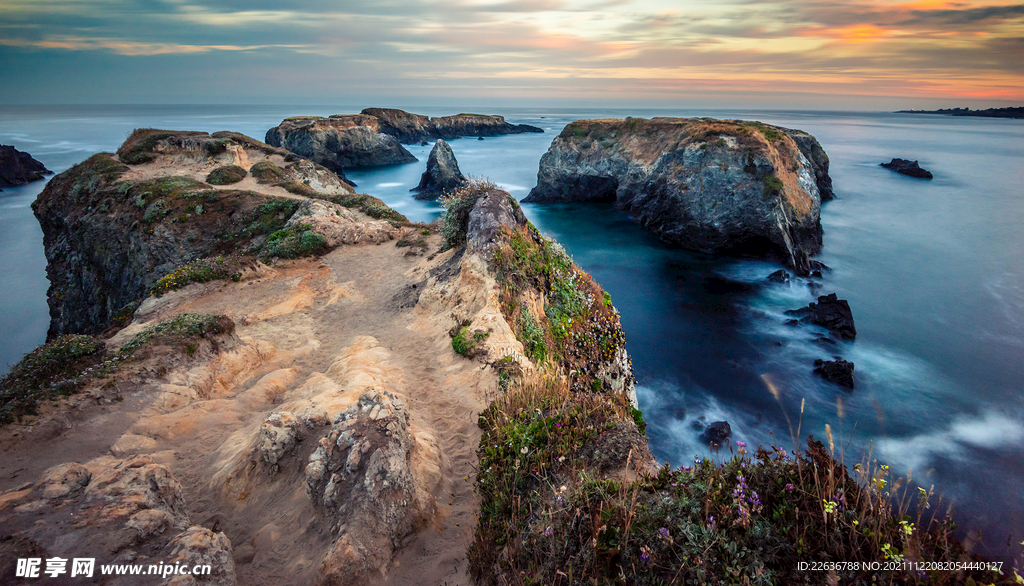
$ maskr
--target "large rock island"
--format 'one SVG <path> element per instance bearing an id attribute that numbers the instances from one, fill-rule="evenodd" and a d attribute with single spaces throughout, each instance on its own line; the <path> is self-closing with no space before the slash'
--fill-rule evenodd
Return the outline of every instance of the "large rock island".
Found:
<path id="1" fill-rule="evenodd" d="M 676 118 L 628 118 L 624 120 L 580 120 L 567 125 L 540 161 L 537 185 L 523 202 L 611 201 L 665 241 L 689 249 L 706 252 L 777 257 L 800 274 L 810 272 L 809 258 L 820 250 L 822 234 L 819 216 L 821 201 L 832 196 L 827 156 L 813 137 L 801 131 L 744 121 Z"/>
<path id="2" fill-rule="evenodd" d="M 432 118 L 395 109 L 366 108 L 360 114 L 346 115 L 334 115 L 327 118 L 306 116 L 289 118 L 267 132 L 265 139 L 268 144 L 286 149 L 340 173 L 345 168 L 376 166 L 412 162 L 418 160 L 401 145 L 440 139 L 452 140 L 466 136 L 481 137 L 544 131 L 528 125 L 514 125 L 506 122 L 502 116 L 471 114 L 466 113 L 450 116 Z"/>

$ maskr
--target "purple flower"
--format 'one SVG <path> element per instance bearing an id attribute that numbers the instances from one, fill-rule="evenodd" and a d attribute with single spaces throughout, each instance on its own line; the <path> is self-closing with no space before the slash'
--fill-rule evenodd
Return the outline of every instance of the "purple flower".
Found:
<path id="1" fill-rule="evenodd" d="M 544 530 L 544 535 L 547 537 L 551 537 L 553 534 L 553 530 L 551 526 L 549 526 Z"/>
<path id="2" fill-rule="evenodd" d="M 663 539 L 668 539 L 671 537 L 667 528 L 662 527 L 658 529 L 659 536 Z"/>
<path id="3" fill-rule="evenodd" d="M 744 442 L 740 441 L 735 441 L 736 445 L 740 447 L 744 448 L 748 445 Z"/>
<path id="4" fill-rule="evenodd" d="M 794 488 L 793 484 L 786 484 L 785 489 L 787 492 L 791 492 L 795 489 Z"/>

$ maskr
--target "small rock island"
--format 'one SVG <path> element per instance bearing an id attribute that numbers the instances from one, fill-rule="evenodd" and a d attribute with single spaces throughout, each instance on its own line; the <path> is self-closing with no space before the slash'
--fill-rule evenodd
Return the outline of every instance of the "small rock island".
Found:
<path id="1" fill-rule="evenodd" d="M 888 163 L 881 163 L 880 166 L 893 170 L 900 174 L 916 178 L 933 179 L 932 173 L 920 167 L 918 161 L 912 161 L 899 158 L 894 158 Z"/>
<path id="2" fill-rule="evenodd" d="M 44 175 L 53 174 L 44 165 L 25 152 L 19 151 L 12 146 L 0 145 L 0 187 L 14 187 L 23 185 L 30 182 L 44 179 Z"/>

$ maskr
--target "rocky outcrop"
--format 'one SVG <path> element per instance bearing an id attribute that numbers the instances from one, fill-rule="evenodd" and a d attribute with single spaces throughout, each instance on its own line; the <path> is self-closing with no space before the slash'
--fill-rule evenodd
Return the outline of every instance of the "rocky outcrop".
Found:
<path id="1" fill-rule="evenodd" d="M 503 116 L 462 113 L 456 115 L 430 118 L 396 109 L 380 108 L 366 108 L 360 114 L 376 117 L 379 131 L 393 136 L 404 144 L 413 144 L 426 140 L 444 139 L 449 140 L 465 137 L 477 137 L 544 132 L 540 128 L 524 124 L 514 125 L 506 122 Z"/>
<path id="2" fill-rule="evenodd" d="M 119 155 L 98 154 L 55 177 L 32 205 L 43 231 L 49 281 L 50 337 L 71 333 L 96 333 L 105 329 L 118 309 L 146 297 L 154 283 L 180 266 L 198 259 L 227 253 L 269 257 L 301 255 L 303 242 L 324 251 L 344 243 L 386 240 L 398 232 L 385 220 L 367 219 L 362 211 L 325 201 L 316 206 L 301 204 L 311 198 L 332 199 L 375 213 L 391 210 L 370 196 L 353 197 L 352 189 L 327 169 L 289 153 L 235 133 L 205 133 L 137 130 L 118 151 Z M 241 153 L 252 166 L 276 172 L 277 182 L 263 183 L 252 177 L 221 188 L 204 182 L 210 172 L 229 163 L 238 163 Z M 301 207 L 305 222 L 268 243 L 268 236 L 281 230 Z"/>
<path id="3" fill-rule="evenodd" d="M 777 257 L 803 276 L 810 272 L 810 257 L 820 251 L 822 234 L 819 217 L 822 191 L 832 192 L 827 170 L 828 159 L 813 137 L 802 132 L 752 122 L 679 118 L 630 119 L 620 120 L 583 120 L 568 124 L 541 159 L 537 185 L 523 202 L 611 201 L 668 243 L 703 252 Z"/>
<path id="4" fill-rule="evenodd" d="M 236 584 L 231 544 L 223 533 L 215 533 L 203 527 L 192 526 L 181 486 L 166 466 L 154 463 L 150 455 L 121 460 L 105 456 L 84 464 L 68 463 L 50 468 L 33 484 L 0 495 L 0 540 L 18 545 L 14 557 L 63 558 L 69 561 L 64 578 L 71 574 L 71 558 L 95 558 L 94 576 L 99 576 L 100 564 L 121 563 L 179 565 L 211 564 L 211 574 L 200 576 L 176 576 L 165 583 L 171 586 L 200 585 L 232 586 Z M 169 574 L 132 582 L 113 580 L 112 584 L 154 584 Z M 5 577 L 13 576 L 13 572 L 4 572 Z"/>
<path id="5" fill-rule="evenodd" d="M 33 181 L 42 180 L 46 174 L 53 174 L 42 164 L 27 153 L 16 150 L 13 146 L 0 145 L 0 187 L 16 187 Z"/>
<path id="6" fill-rule="evenodd" d="M 832 361 L 828 361 L 820 359 L 815 359 L 814 364 L 815 368 L 813 372 L 819 375 L 826 380 L 833 383 L 850 389 L 854 389 L 854 363 L 837 358 Z"/>
<path id="7" fill-rule="evenodd" d="M 426 457 L 440 462 L 440 453 L 422 454 L 423 449 L 416 443 L 404 403 L 390 392 L 382 390 L 368 390 L 361 395 L 357 403 L 337 417 L 332 428 L 310 457 L 305 472 L 307 496 L 330 520 L 339 538 L 324 560 L 320 572 L 322 584 L 356 584 L 370 572 L 386 566 L 396 549 L 409 536 L 428 522 L 436 506 L 431 494 L 433 487 L 424 488 L 424 479 L 416 477 L 413 459 Z"/>
<path id="8" fill-rule="evenodd" d="M 363 115 L 346 115 L 327 118 L 303 117 L 289 118 L 267 132 L 265 140 L 268 144 L 286 149 L 339 173 L 347 168 L 380 166 L 413 162 L 417 160 L 396 138 L 380 131 L 380 125 L 375 117 Z"/>
<path id="9" fill-rule="evenodd" d="M 894 158 L 888 163 L 881 163 L 880 166 L 896 171 L 897 173 L 917 178 L 932 179 L 933 177 L 932 173 L 920 167 L 918 161 L 911 161 L 898 158 Z"/>
<path id="10" fill-rule="evenodd" d="M 816 303 L 811 303 L 806 307 L 785 312 L 789 315 L 799 316 L 799 321 L 814 324 L 825 328 L 841 339 L 852 340 L 856 338 L 856 331 L 850 307 L 847 300 L 838 299 L 835 292 L 824 296 L 819 296 Z"/>
<path id="11" fill-rule="evenodd" d="M 465 185 L 467 180 L 460 170 L 452 149 L 444 139 L 438 139 L 430 153 L 427 164 L 426 170 L 422 175 L 419 185 L 415 189 L 417 199 L 433 199 L 445 192 L 453 191 Z"/>
<path id="12" fill-rule="evenodd" d="M 293 117 L 268 130 L 265 141 L 269 144 L 286 149 L 323 165 L 339 173 L 346 168 L 365 167 L 406 163 L 418 160 L 401 144 L 415 144 L 429 140 L 444 139 L 449 140 L 467 136 L 495 136 L 528 132 L 543 132 L 541 128 L 507 123 L 502 116 L 468 114 L 431 118 L 396 109 L 380 108 L 368 108 L 355 115 L 333 115 L 329 117 Z"/>

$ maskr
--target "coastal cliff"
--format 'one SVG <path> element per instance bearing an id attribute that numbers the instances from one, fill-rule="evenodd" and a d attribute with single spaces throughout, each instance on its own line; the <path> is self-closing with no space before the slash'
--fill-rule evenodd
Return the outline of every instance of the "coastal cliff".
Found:
<path id="1" fill-rule="evenodd" d="M 541 159 L 537 185 L 523 202 L 544 203 L 583 201 L 610 201 L 667 242 L 692 250 L 728 254 L 773 255 L 806 276 L 810 270 L 810 258 L 821 248 L 820 201 L 833 197 L 827 156 L 810 134 L 757 123 L 726 120 L 672 118 L 628 118 L 624 120 L 580 120 L 567 125 Z"/>
<path id="2" fill-rule="evenodd" d="M 355 205 L 378 217 L 401 218 L 374 198 L 359 196 L 333 173 L 291 153 L 238 134 L 137 130 L 115 154 L 99 153 L 55 177 L 32 205 L 43 231 L 49 281 L 50 339 L 69 333 L 97 333 L 110 325 L 118 311 L 145 297 L 154 284 L 177 267 L 203 258 L 231 254 L 263 255 L 275 253 L 267 242 L 270 235 L 282 229 L 309 193 Z M 226 186 L 208 183 L 212 171 L 228 165 L 238 167 L 246 178 Z M 380 234 L 387 233 L 386 222 L 379 220 Z"/>

